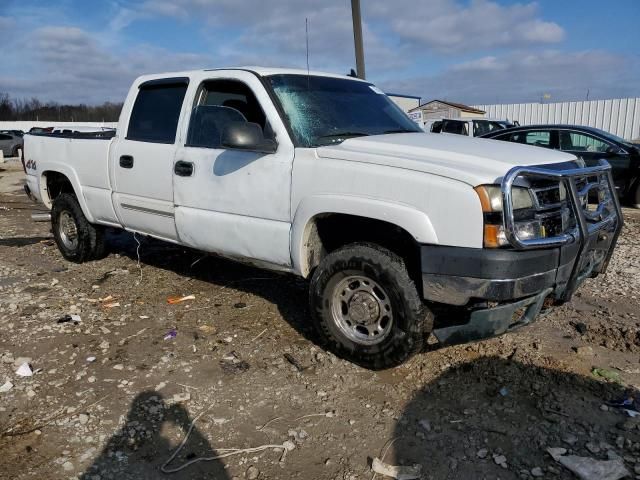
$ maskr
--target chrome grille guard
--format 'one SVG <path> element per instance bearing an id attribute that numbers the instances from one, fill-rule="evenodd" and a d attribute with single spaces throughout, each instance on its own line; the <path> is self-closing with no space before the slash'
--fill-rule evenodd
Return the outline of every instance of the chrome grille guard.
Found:
<path id="1" fill-rule="evenodd" d="M 515 249 L 529 249 L 562 246 L 577 242 L 579 246 L 574 267 L 564 297 L 570 297 L 577 284 L 586 256 L 586 247 L 592 236 L 603 237 L 605 230 L 612 233 L 606 254 L 598 271 L 603 274 L 606 269 L 623 225 L 623 216 L 611 173 L 611 166 L 604 160 L 600 160 L 598 166 L 563 170 L 557 170 L 541 167 L 514 167 L 504 177 L 501 184 L 503 204 L 503 218 L 506 238 Z M 523 240 L 517 237 L 512 198 L 512 189 L 516 178 L 556 180 L 563 183 L 567 193 L 567 200 L 575 220 L 575 226 L 569 231 L 564 231 L 558 235 L 545 238 Z M 596 188 L 603 192 L 603 196 L 594 212 L 588 209 L 589 192 Z M 587 181 L 584 186 L 577 185 L 581 181 Z M 595 177 L 598 181 L 589 181 Z"/>

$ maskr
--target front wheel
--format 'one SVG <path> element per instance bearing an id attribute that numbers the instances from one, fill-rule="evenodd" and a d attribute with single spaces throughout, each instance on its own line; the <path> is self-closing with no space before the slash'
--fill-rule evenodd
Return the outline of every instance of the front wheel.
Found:
<path id="1" fill-rule="evenodd" d="M 631 207 L 638 209 L 640 209 L 640 179 L 633 183 L 628 196 L 628 202 Z"/>
<path id="2" fill-rule="evenodd" d="M 81 263 L 102 257 L 105 251 L 104 231 L 102 227 L 92 225 L 86 218 L 74 194 L 64 193 L 56 197 L 53 203 L 51 214 L 53 235 L 57 245 L 64 258 L 75 263 Z"/>
<path id="3" fill-rule="evenodd" d="M 433 315 L 424 305 L 402 259 L 391 251 L 372 244 L 352 244 L 335 251 L 325 257 L 313 274 L 310 287 L 310 305 L 316 328 L 323 342 L 338 355 L 366 368 L 377 369 L 389 368 L 401 364 L 423 348 L 433 325 Z"/>

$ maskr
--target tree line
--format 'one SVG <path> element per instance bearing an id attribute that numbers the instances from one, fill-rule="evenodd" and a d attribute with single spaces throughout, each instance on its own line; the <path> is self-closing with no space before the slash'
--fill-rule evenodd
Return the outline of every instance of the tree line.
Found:
<path id="1" fill-rule="evenodd" d="M 0 92 L 0 121 L 28 121 L 95 122 L 117 122 L 123 103 L 106 102 L 100 105 L 87 105 L 83 104 L 75 105 L 61 104 L 50 101 L 45 103 L 37 98 L 23 99 L 12 99 L 9 94 Z"/>

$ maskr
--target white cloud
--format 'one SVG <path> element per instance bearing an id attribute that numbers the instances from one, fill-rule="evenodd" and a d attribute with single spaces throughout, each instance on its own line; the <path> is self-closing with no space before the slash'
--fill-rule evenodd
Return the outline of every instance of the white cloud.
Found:
<path id="1" fill-rule="evenodd" d="M 470 51 L 500 47 L 512 48 L 527 45 L 558 43 L 564 38 L 564 30 L 556 23 L 545 21 L 539 17 L 539 6 L 535 3 L 519 4 L 504 6 L 490 0 L 473 0 L 468 4 L 455 0 L 431 0 L 427 1 L 405 0 L 369 0 L 362 5 L 365 31 L 365 50 L 368 62 L 374 65 L 384 65 L 386 69 L 397 68 L 401 56 L 417 55 L 427 49 L 443 53 Z M 146 15 L 166 16 L 179 19 L 200 19 L 214 27 L 237 28 L 240 33 L 238 41 L 229 46 L 230 50 L 267 50 L 278 57 L 295 59 L 303 57 L 305 17 L 310 21 L 310 42 L 320 66 L 353 64 L 352 27 L 349 2 L 342 0 L 326 0 L 322 2 L 307 0 L 277 0 L 244 2 L 240 9 L 237 0 L 147 0 L 139 10 Z M 382 40 L 373 25 L 384 25 L 389 38 Z"/>
<path id="2" fill-rule="evenodd" d="M 4 76 L 0 76 L 0 89 L 18 97 L 36 95 L 44 99 L 94 103 L 106 100 L 122 100 L 133 77 L 145 73 L 222 66 L 256 65 L 306 67 L 305 17 L 309 20 L 310 65 L 312 69 L 345 73 L 355 65 L 350 7 L 348 0 L 269 0 L 148 0 L 137 4 L 122 0 L 109 0 L 109 15 L 102 27 L 93 31 L 69 25 L 64 9 L 25 8 L 21 20 L 31 19 L 7 37 Z M 367 0 L 363 4 L 365 50 L 368 78 L 389 80 L 380 84 L 393 91 L 470 102 L 489 102 L 538 98 L 542 91 L 579 98 L 589 87 L 593 95 L 611 96 L 621 92 L 637 92 L 639 58 L 623 58 L 604 51 L 575 52 L 539 51 L 563 40 L 565 33 L 561 26 L 543 18 L 539 4 L 530 2 L 505 5 L 494 0 Z M 153 21 L 175 21 L 193 31 L 193 51 L 173 51 L 135 42 L 135 30 L 142 19 L 147 32 Z M 475 58 L 446 67 L 439 74 L 408 77 L 406 72 L 427 71 L 444 59 L 467 58 L 475 51 Z M 9 16 L 0 16 L 0 36 L 9 30 L 1 27 L 15 23 Z"/>
<path id="3" fill-rule="evenodd" d="M 36 30 L 31 36 L 31 55 L 23 58 L 22 75 L 0 77 L 0 91 L 7 91 L 16 96 L 37 96 L 41 99 L 75 103 L 83 102 L 93 104 L 108 100 L 121 102 L 134 78 L 145 73 L 182 70 L 192 68 L 199 68 L 212 63 L 211 59 L 204 55 L 172 52 L 147 45 L 132 46 L 125 54 L 116 55 L 103 45 L 97 42 L 89 32 L 76 27 L 61 27 L 46 27 Z"/>
<path id="4" fill-rule="evenodd" d="M 388 17 L 394 32 L 403 39 L 415 45 L 430 48 L 445 53 L 477 50 L 500 47 L 519 47 L 524 45 L 557 43 L 564 38 L 564 31 L 558 24 L 540 19 L 538 5 L 533 3 L 504 6 L 488 0 L 473 0 L 467 5 L 455 0 L 432 0 L 428 2 L 416 2 L 412 0 L 397 0 L 393 3 L 381 1 L 374 8 L 374 14 Z"/>

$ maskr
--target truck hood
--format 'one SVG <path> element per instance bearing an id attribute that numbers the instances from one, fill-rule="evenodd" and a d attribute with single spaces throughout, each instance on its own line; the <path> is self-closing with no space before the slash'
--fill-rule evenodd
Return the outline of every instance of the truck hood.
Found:
<path id="1" fill-rule="evenodd" d="M 576 160 L 575 156 L 548 149 L 496 140 L 427 133 L 399 133 L 347 139 L 340 144 L 318 147 L 317 154 L 320 158 L 328 158 L 377 164 L 429 173 L 465 182 L 472 186 L 496 183 L 514 166 L 526 166 L 552 164 Z"/>

